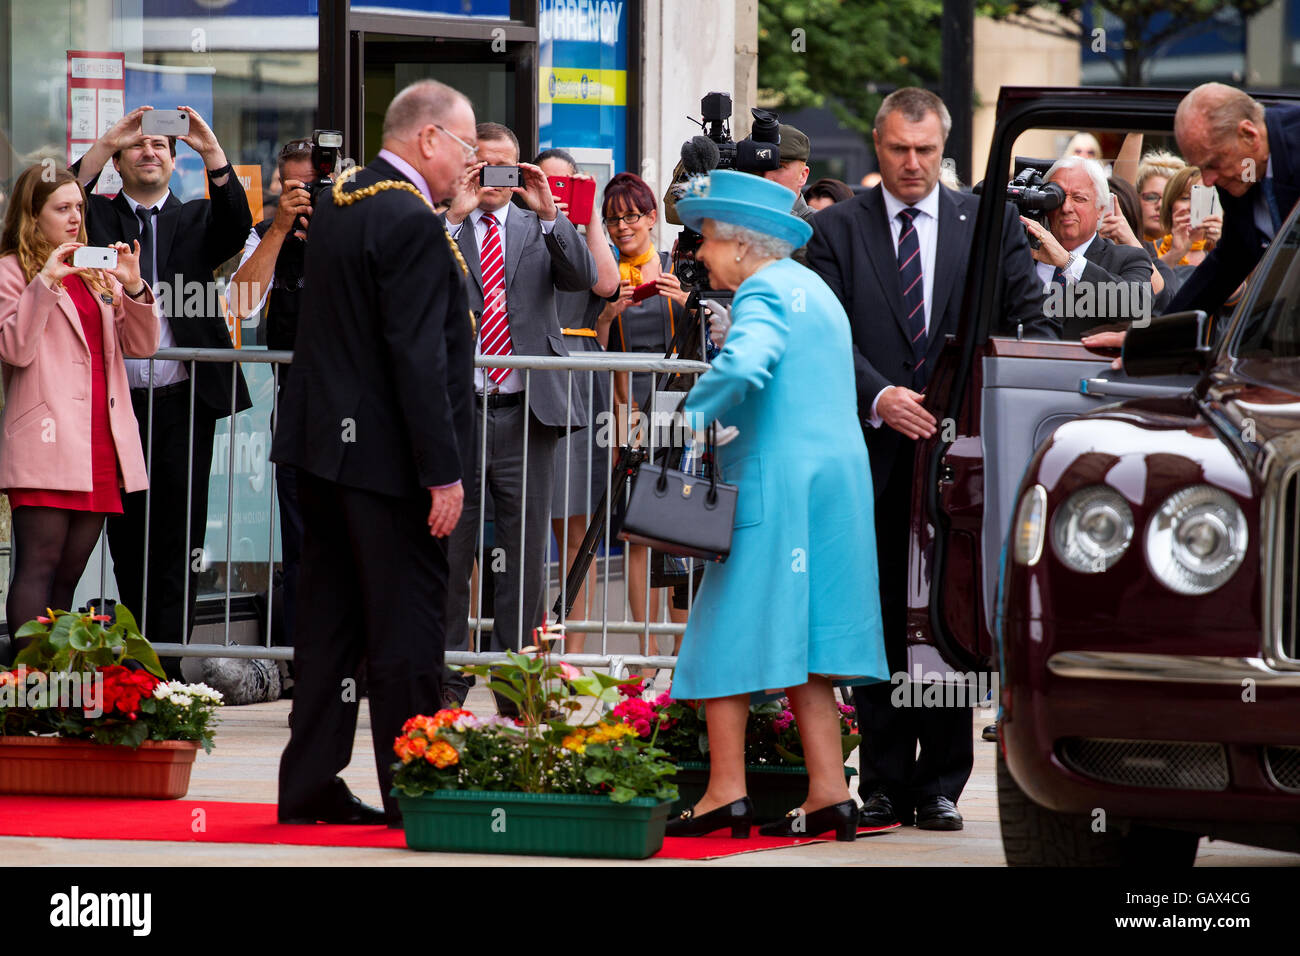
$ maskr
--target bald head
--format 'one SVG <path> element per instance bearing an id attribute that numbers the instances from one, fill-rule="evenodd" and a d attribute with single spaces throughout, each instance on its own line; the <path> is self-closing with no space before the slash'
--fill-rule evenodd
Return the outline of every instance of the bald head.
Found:
<path id="1" fill-rule="evenodd" d="M 447 198 L 459 189 L 459 181 L 473 158 L 465 149 L 476 145 L 475 120 L 472 106 L 465 96 L 451 87 L 433 80 L 422 80 L 407 86 L 394 97 L 385 113 L 383 129 L 383 147 L 412 165 L 423 177 L 435 203 Z"/>
<path id="2" fill-rule="evenodd" d="M 1268 158 L 1267 130 L 1264 107 L 1243 91 L 1220 83 L 1206 83 L 1193 89 L 1179 104 L 1175 117 L 1175 133 L 1181 151 L 1189 164 L 1201 168 L 1204 185 L 1216 185 L 1235 196 L 1244 195 L 1254 183 L 1265 175 Z"/>
<path id="3" fill-rule="evenodd" d="M 386 149 L 392 143 L 408 140 L 419 133 L 421 129 L 429 125 L 446 125 L 457 106 L 470 106 L 467 98 L 457 90 L 435 80 L 422 80 L 409 85 L 399 92 L 390 103 L 385 113 L 382 134 Z"/>

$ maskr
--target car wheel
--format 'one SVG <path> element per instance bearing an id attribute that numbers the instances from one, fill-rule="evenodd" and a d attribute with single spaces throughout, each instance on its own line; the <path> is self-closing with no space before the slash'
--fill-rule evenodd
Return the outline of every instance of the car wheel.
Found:
<path id="1" fill-rule="evenodd" d="M 1194 863 L 1199 841 L 1198 834 L 1135 824 L 1123 832 L 1117 828 L 1095 833 L 1090 816 L 1059 813 L 1038 805 L 1023 792 L 1010 774 L 999 748 L 997 759 L 998 804 L 1004 853 L 1009 866 L 1134 867 L 1189 867 Z"/>

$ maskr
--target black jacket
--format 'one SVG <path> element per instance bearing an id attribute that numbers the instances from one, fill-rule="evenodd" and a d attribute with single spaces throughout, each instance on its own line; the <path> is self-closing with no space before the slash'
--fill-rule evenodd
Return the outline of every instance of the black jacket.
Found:
<path id="1" fill-rule="evenodd" d="M 183 203 L 171 193 L 158 214 L 156 243 L 158 272 L 154 286 L 156 297 L 165 281 L 170 287 L 171 308 L 166 316 L 177 347 L 227 349 L 233 347 L 224 316 L 220 311 L 205 308 L 216 297 L 208 293 L 216 269 L 241 251 L 253 222 L 243 187 L 232 170 L 221 187 L 213 185 L 209 177 L 209 199 L 196 199 Z M 103 246 L 118 241 L 130 244 L 140 238 L 139 221 L 121 192 L 111 199 L 93 193 L 98 175 L 85 188 L 88 197 L 87 234 L 91 245 Z M 232 364 L 197 361 L 195 368 L 196 411 L 205 407 L 216 419 L 230 415 Z M 243 375 L 239 373 L 236 396 L 236 410 L 247 410 L 252 404 Z M 201 301 L 205 306 L 198 315 L 187 315 L 192 305 Z M 204 290 L 201 298 L 185 294 L 196 286 Z M 71 166 L 75 176 L 80 165 Z"/>
<path id="2" fill-rule="evenodd" d="M 453 483 L 472 471 L 474 333 L 468 309 L 464 275 L 455 259 L 443 224 L 420 197 L 403 189 L 388 189 L 345 206 L 335 206 L 329 193 L 323 194 L 314 212 L 306 257 L 301 323 L 297 335 L 292 375 L 282 395 L 271 458 L 342 485 L 395 496 L 416 496 L 426 488 Z M 374 160 L 342 188 L 348 193 L 384 180 L 406 179 L 383 159 Z"/>
<path id="3" fill-rule="evenodd" d="M 1217 245 L 1185 280 L 1167 307 L 1169 313 L 1197 309 L 1214 316 L 1239 285 L 1250 273 L 1270 243 L 1270 237 L 1261 232 L 1255 224 L 1255 207 L 1262 187 L 1257 183 L 1241 197 L 1235 197 L 1220 187 L 1218 191 L 1223 209 L 1223 233 Z M 1270 107 L 1265 112 L 1275 197 L 1283 222 L 1300 197 L 1300 106 Z M 1260 181 L 1266 176 L 1266 168 L 1257 171 Z"/>
<path id="4" fill-rule="evenodd" d="M 895 245 L 888 225 L 882 187 L 877 187 L 817 212 L 811 221 L 815 232 L 806 247 L 809 266 L 825 280 L 843 304 L 852 325 L 859 416 L 864 425 L 876 489 L 883 488 L 903 436 L 885 424 L 877 430 L 868 424 L 874 399 L 883 388 L 894 384 L 916 389 L 912 347 L 906 324 Z M 937 243 L 926 363 L 934 367 L 946 335 L 957 333 L 979 197 L 940 186 Z M 1003 225 L 1003 268 L 1000 275 L 1003 327 L 995 332 L 1014 335 L 1017 323 L 1024 322 L 1027 331 L 1054 338 L 1054 325 L 1042 315 L 1042 292 L 1024 232 L 1011 205 L 1006 207 Z"/>
<path id="5" fill-rule="evenodd" d="M 1069 307 L 1049 296 L 1045 303 L 1061 308 L 1062 337 L 1067 340 L 1078 340 L 1091 329 L 1112 323 L 1130 321 L 1148 313 L 1141 310 L 1154 310 L 1151 288 L 1151 260 L 1144 249 L 1115 243 L 1097 234 L 1088 248 L 1080 282 L 1066 287 L 1074 302 Z M 1137 286 L 1146 286 L 1138 296 L 1132 294 Z"/>

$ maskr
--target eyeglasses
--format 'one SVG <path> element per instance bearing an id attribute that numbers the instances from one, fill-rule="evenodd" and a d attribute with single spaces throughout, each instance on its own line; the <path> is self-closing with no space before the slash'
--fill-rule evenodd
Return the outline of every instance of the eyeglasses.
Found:
<path id="1" fill-rule="evenodd" d="M 285 144 L 280 153 L 280 158 L 288 158 L 301 153 L 308 153 L 312 151 L 313 147 L 313 142 L 309 139 L 291 140 Z"/>
<path id="2" fill-rule="evenodd" d="M 1162 194 L 1153 192 L 1142 193 L 1140 197 L 1142 201 L 1149 203 L 1156 203 L 1160 202 L 1162 198 Z"/>
<path id="3" fill-rule="evenodd" d="M 437 129 L 450 137 L 461 146 L 465 153 L 466 161 L 471 161 L 475 159 L 478 153 L 478 147 L 475 145 L 471 145 L 454 134 L 441 125 L 434 124 Z"/>
<path id="4" fill-rule="evenodd" d="M 646 214 L 638 213 L 631 213 L 621 216 L 616 216 L 604 217 L 602 221 L 606 227 L 612 228 L 621 221 L 629 226 L 637 223 Z"/>

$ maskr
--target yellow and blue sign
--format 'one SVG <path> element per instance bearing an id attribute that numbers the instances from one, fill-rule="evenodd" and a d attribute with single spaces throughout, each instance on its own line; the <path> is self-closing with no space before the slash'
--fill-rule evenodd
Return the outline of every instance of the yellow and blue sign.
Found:
<path id="1" fill-rule="evenodd" d="M 538 91 L 539 142 L 542 149 L 555 147 L 610 150 L 616 172 L 626 169 L 628 58 L 629 16 L 635 7 L 625 0 L 539 0 Z"/>

